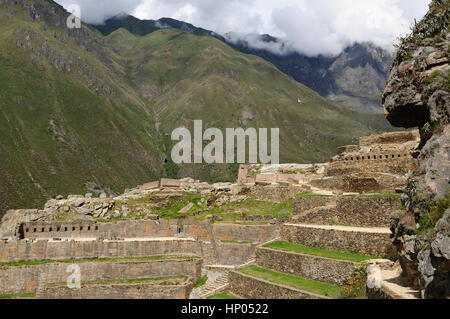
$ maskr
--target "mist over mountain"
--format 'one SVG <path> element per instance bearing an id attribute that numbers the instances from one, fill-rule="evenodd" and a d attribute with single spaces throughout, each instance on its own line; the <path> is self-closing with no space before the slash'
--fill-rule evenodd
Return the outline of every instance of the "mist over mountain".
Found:
<path id="1" fill-rule="evenodd" d="M 169 18 L 164 18 L 157 20 L 141 20 L 126 14 L 122 14 L 115 17 L 108 19 L 101 25 L 95 25 L 105 36 L 120 28 L 124 28 L 135 35 L 145 35 L 162 28 L 172 28 L 193 33 L 197 35 L 212 36 L 224 42 L 243 53 L 256 55 L 272 63 L 281 71 L 325 97 L 335 100 L 353 110 L 364 112 L 382 113 L 381 97 L 392 60 L 391 52 L 369 43 L 355 43 L 336 56 L 325 55 L 309 56 L 298 53 L 291 44 L 266 34 L 262 35 L 251 34 L 247 35 L 228 33 L 223 36 L 212 31 L 196 27 L 188 23 Z"/>

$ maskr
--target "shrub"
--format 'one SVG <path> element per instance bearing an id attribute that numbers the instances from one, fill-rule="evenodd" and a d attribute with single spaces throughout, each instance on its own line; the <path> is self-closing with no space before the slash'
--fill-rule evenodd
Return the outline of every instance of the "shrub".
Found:
<path id="1" fill-rule="evenodd" d="M 366 294 L 367 271 L 367 263 L 361 263 L 352 273 L 351 278 L 344 283 L 340 292 L 339 297 L 341 299 L 364 299 L 367 297 Z"/>

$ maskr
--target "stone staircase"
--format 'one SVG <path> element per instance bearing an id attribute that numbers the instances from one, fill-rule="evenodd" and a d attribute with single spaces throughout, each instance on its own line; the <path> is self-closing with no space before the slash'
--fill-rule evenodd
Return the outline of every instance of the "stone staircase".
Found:
<path id="1" fill-rule="evenodd" d="M 229 273 L 228 271 L 217 273 L 210 271 L 204 270 L 204 272 L 208 277 L 206 284 L 198 288 L 193 289 L 189 299 L 204 299 L 210 296 L 226 290 L 229 284 Z"/>

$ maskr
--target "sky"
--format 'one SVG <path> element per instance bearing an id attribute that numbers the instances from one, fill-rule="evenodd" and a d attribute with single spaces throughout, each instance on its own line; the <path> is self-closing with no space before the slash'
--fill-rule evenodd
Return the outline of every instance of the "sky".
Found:
<path id="1" fill-rule="evenodd" d="M 229 37 L 233 42 L 244 38 L 252 47 L 264 47 L 276 53 L 282 54 L 296 51 L 310 56 L 339 54 L 346 47 L 355 42 L 370 42 L 391 51 L 398 38 L 408 33 L 415 20 L 419 20 L 426 14 L 430 0 L 182 0 L 55 0 L 66 8 L 73 3 L 81 6 L 81 18 L 85 23 L 99 24 L 108 18 L 123 12 L 133 15 L 141 19 L 156 19 L 168 17 L 184 21 Z M 268 34 L 284 40 L 286 46 L 274 44 L 269 46 L 258 39 L 257 34 Z"/>

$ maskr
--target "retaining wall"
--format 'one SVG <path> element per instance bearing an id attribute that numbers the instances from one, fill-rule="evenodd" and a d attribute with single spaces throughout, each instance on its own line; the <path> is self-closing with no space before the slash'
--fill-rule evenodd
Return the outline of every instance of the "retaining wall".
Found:
<path id="1" fill-rule="evenodd" d="M 81 281 L 86 281 L 116 279 L 129 279 L 184 275 L 189 276 L 196 281 L 201 274 L 202 260 L 196 258 L 192 259 L 185 259 L 147 260 L 124 260 L 103 262 L 97 261 L 82 262 L 76 263 L 80 268 Z M 67 268 L 71 263 L 51 263 L 36 265 L 12 266 L 0 266 L 0 294 L 10 294 L 30 292 L 34 291 L 50 283 L 55 283 L 66 282 L 69 275 Z"/>
<path id="2" fill-rule="evenodd" d="M 256 278 L 235 271 L 231 271 L 229 276 L 230 280 L 230 285 L 228 289 L 233 293 L 241 297 L 249 299 L 328 299 L 325 297 L 279 284 L 271 283 L 271 282 Z"/>
<path id="3" fill-rule="evenodd" d="M 301 277 L 324 282 L 341 285 L 352 276 L 351 274 L 357 264 L 350 261 L 340 260 L 302 254 L 271 249 L 269 248 L 258 248 L 256 254 L 256 263 L 262 267 L 289 274 Z"/>
<path id="4" fill-rule="evenodd" d="M 161 285 L 161 286 L 149 284 L 124 284 L 102 285 L 89 285 L 81 287 L 81 289 L 71 289 L 65 286 L 47 287 L 39 291 L 38 290 L 37 298 L 42 299 L 188 299 L 191 291 L 192 291 L 192 284 L 187 283 L 183 285 Z"/>
<path id="5" fill-rule="evenodd" d="M 302 191 L 302 187 L 290 186 L 251 186 L 250 189 L 250 196 L 256 199 L 261 200 L 275 202 L 282 202 L 294 197 L 300 192 Z"/>
<path id="6" fill-rule="evenodd" d="M 417 166 L 417 160 L 413 158 L 409 155 L 401 154 L 358 154 L 353 156 L 347 156 L 341 160 L 333 162 L 327 167 L 326 174 L 328 176 L 345 175 L 353 173 L 364 172 L 391 173 L 391 174 L 404 175 L 414 170 Z M 367 156 L 371 156 L 370 160 Z M 380 160 L 379 156 L 383 157 Z"/>
<path id="7" fill-rule="evenodd" d="M 0 262 L 10 262 L 24 260 L 65 259 L 104 258 L 140 257 L 147 256 L 173 254 L 183 255 L 190 254 L 202 256 L 202 252 L 201 243 L 190 239 L 184 240 L 175 238 L 166 240 L 137 240 L 115 241 L 104 240 L 62 241 L 53 241 L 45 240 L 29 241 L 25 240 L 17 241 L 0 242 Z"/>
<path id="8" fill-rule="evenodd" d="M 390 232 L 381 232 L 345 231 L 329 229 L 313 228 L 289 224 L 284 224 L 281 229 L 281 240 L 306 246 L 310 246 L 340 251 L 375 256 L 384 256 L 391 245 L 390 236 Z"/>
<path id="9" fill-rule="evenodd" d="M 279 227 L 275 225 L 247 225 L 227 224 L 217 223 L 213 225 L 213 232 L 215 240 L 232 240 L 243 241 L 264 242 L 269 241 L 277 237 L 277 232 Z"/>
<path id="10" fill-rule="evenodd" d="M 313 198 L 300 198 L 295 199 L 293 205 L 293 214 L 298 216 L 296 220 L 301 223 L 314 224 L 329 225 L 334 222 L 351 225 L 378 227 L 390 227 L 390 215 L 393 210 L 401 209 L 402 206 L 400 198 L 363 198 L 339 197 L 336 201 L 336 207 L 307 212 L 306 211 L 317 205 L 316 207 L 327 205 L 331 203 L 332 199 Z"/>
<path id="11" fill-rule="evenodd" d="M 241 265 L 245 264 L 251 260 L 255 258 L 257 244 L 244 244 L 222 243 L 218 243 L 216 247 L 217 247 L 218 257 L 217 264 L 224 265 Z"/>
<path id="12" fill-rule="evenodd" d="M 25 239 L 56 238 L 90 238 L 113 239 L 147 237 L 172 237 L 180 232 L 176 220 L 129 220 L 109 223 L 83 222 L 66 222 L 46 223 L 38 222 L 24 223 L 22 227 L 23 234 Z"/>

